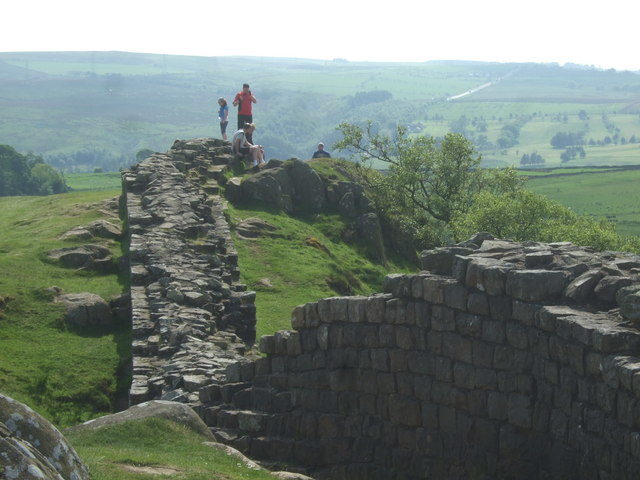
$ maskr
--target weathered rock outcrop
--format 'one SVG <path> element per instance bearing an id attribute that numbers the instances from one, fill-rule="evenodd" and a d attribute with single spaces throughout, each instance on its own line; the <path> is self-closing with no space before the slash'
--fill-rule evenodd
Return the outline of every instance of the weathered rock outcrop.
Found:
<path id="1" fill-rule="evenodd" d="M 185 426 L 195 432 L 206 437 L 213 438 L 211 433 L 200 417 L 196 414 L 192 408 L 182 403 L 168 401 L 154 400 L 135 405 L 124 411 L 113 414 L 100 417 L 70 428 L 66 430 L 72 432 L 90 430 L 95 430 L 107 426 L 116 425 L 132 421 L 150 418 L 160 418 L 172 421 Z"/>
<path id="2" fill-rule="evenodd" d="M 89 480 L 89 472 L 74 450 L 58 430 L 48 421 L 25 405 L 9 397 L 0 394 L 0 473 L 3 479 L 10 480 Z"/>
<path id="3" fill-rule="evenodd" d="M 74 268 L 101 271 L 108 271 L 114 268 L 113 258 L 109 249 L 105 246 L 94 244 L 80 245 L 82 246 L 64 248 L 51 250 L 47 254 L 48 258 L 58 261 L 64 266 Z"/>
<path id="4" fill-rule="evenodd" d="M 177 141 L 169 152 L 151 156 L 123 174 L 130 257 L 133 343 L 133 381 L 130 391 L 130 402 L 134 404 L 153 399 L 170 400 L 198 405 L 209 400 L 210 386 L 219 384 L 227 366 L 248 354 L 255 337 L 255 292 L 246 292 L 246 287 L 238 282 L 237 256 L 224 215 L 224 204 L 218 195 L 218 181 L 223 181 L 228 162 L 231 158 L 229 144 L 214 140 L 201 139 L 190 141 Z"/>
<path id="5" fill-rule="evenodd" d="M 65 240 L 80 240 L 84 241 L 94 239 L 95 237 L 107 239 L 119 239 L 123 235 L 120 226 L 105 220 L 97 220 L 85 226 L 77 226 L 68 231 L 61 236 L 60 239 Z"/>
<path id="6" fill-rule="evenodd" d="M 337 212 L 350 220 L 350 227 L 343 233 L 346 241 L 359 243 L 364 246 L 369 257 L 378 262 L 386 262 L 386 254 L 384 228 L 390 231 L 388 236 L 391 237 L 392 225 L 383 226 L 371 202 L 365 194 L 364 189 L 360 184 L 348 181 L 341 181 L 320 176 L 308 163 L 294 158 L 285 162 L 271 160 L 262 171 L 248 176 L 242 181 L 237 177 L 230 179 L 226 188 L 227 198 L 233 202 L 250 201 L 277 208 L 289 213 Z M 394 236 L 406 240 L 406 236 L 397 231 L 393 231 Z M 395 242 L 386 242 L 395 249 Z M 412 249 L 411 245 L 402 245 L 407 246 Z"/>
<path id="7" fill-rule="evenodd" d="M 57 297 L 55 301 L 63 304 L 66 309 L 65 319 L 69 324 L 77 327 L 98 326 L 105 326 L 113 323 L 113 316 L 109 304 L 99 296 L 91 293 L 78 293 L 74 294 L 64 294 Z"/>

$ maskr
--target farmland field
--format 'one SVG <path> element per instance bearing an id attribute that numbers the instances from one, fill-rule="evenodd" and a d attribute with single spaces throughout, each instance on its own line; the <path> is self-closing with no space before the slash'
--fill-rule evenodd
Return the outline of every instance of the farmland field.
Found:
<path id="1" fill-rule="evenodd" d="M 640 172 L 640 168 L 621 168 L 608 170 L 596 169 L 580 169 L 573 171 L 565 169 L 559 170 L 553 170 L 530 177 L 527 183 L 528 188 L 573 209 L 577 212 L 606 218 L 616 223 L 618 233 L 626 235 L 640 235 Z"/>
<path id="2" fill-rule="evenodd" d="M 476 143 L 486 166 L 518 165 L 523 155 L 536 152 L 544 158 L 546 167 L 588 165 L 628 165 L 640 163 L 640 143 L 629 142 L 640 138 L 640 75 L 634 73 L 563 67 L 547 64 L 510 64 L 448 61 L 417 63 L 377 63 L 275 58 L 235 57 L 197 57 L 109 52 L 56 52 L 52 53 L 0 53 L 0 142 L 14 146 L 18 151 L 42 154 L 49 163 L 67 172 L 91 172 L 96 166 L 112 172 L 133 162 L 139 149 L 166 150 L 176 138 L 219 136 L 216 99 L 221 96 L 230 101 L 243 82 L 249 82 L 259 101 L 254 110 L 257 140 L 266 147 L 267 158 L 309 158 L 319 140 L 330 146 L 339 138 L 335 126 L 344 121 L 356 123 L 373 120 L 382 132 L 391 133 L 397 125 L 410 125 L 410 132 L 444 136 L 462 116 L 469 122 L 461 131 Z M 562 163 L 560 156 L 564 151 L 551 148 L 550 139 L 558 132 L 583 133 L 585 155 Z M 498 146 L 503 127 L 517 122 L 521 124 L 516 144 Z M 446 100 L 489 83 L 489 87 L 451 101 Z M 235 125 L 235 108 L 231 108 L 231 130 Z M 332 151 L 334 157 L 345 154 Z"/>

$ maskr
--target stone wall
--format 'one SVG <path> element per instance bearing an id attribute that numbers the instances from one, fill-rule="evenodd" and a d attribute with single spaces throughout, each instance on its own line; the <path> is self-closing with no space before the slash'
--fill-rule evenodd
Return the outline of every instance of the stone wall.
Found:
<path id="1" fill-rule="evenodd" d="M 423 273 L 412 275 L 391 275 L 385 281 L 385 293 L 366 297 L 329 298 L 295 308 L 290 331 L 260 338 L 260 348 L 267 356 L 227 367 L 227 383 L 209 386 L 208 402 L 199 411 L 219 439 L 244 451 L 254 458 L 276 464 L 304 466 L 321 478 L 358 480 L 363 479 L 547 478 L 560 479 L 640 479 L 640 333 L 630 319 L 637 317 L 639 256 L 598 252 L 564 243 L 546 244 L 495 241 L 489 236 L 479 236 L 464 244 L 423 253 Z"/>
<path id="2" fill-rule="evenodd" d="M 218 195 L 219 185 L 232 158 L 228 143 L 209 139 L 197 139 L 189 141 L 176 141 L 168 152 L 151 156 L 123 174 L 123 183 L 131 273 L 133 380 L 130 391 L 130 402 L 134 404 L 157 398 L 186 402 L 196 406 L 201 402 L 199 392 L 203 387 L 222 381 L 226 366 L 250 355 L 249 346 L 255 341 L 255 294 L 238 282 L 237 254 L 234 250 L 224 213 L 224 203 Z"/>
<path id="3" fill-rule="evenodd" d="M 123 174 L 131 279 L 133 346 L 133 381 L 130 392 L 131 404 L 159 397 L 192 404 L 218 439 L 267 464 L 306 471 L 326 479 L 448 479 L 465 478 L 640 479 L 640 334 L 634 322 L 640 320 L 640 257 L 611 252 L 598 253 L 569 244 L 512 243 L 481 234 L 464 243 L 423 253 L 421 274 L 388 276 L 383 293 L 367 297 L 334 297 L 297 307 L 292 314 L 292 330 L 260 338 L 261 357 L 250 348 L 255 339 L 255 294 L 238 282 L 239 270 L 218 188 L 232 159 L 227 143 L 206 139 L 177 141 L 167 153 L 155 154 Z M 257 178 L 271 176 L 281 166 L 273 165 Z M 238 180 L 231 187 L 245 189 Z"/>

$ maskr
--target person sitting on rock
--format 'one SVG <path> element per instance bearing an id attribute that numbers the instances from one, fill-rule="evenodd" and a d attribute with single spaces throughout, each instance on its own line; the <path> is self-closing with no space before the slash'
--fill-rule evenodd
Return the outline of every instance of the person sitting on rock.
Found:
<path id="1" fill-rule="evenodd" d="M 331 158 L 331 157 L 330 153 L 324 150 L 324 145 L 322 142 L 318 144 L 317 148 L 318 148 L 316 152 L 315 151 L 312 157 L 313 159 L 320 158 Z"/>
<path id="2" fill-rule="evenodd" d="M 245 123 L 242 129 L 238 130 L 233 136 L 232 141 L 232 150 L 234 154 L 247 155 L 251 158 L 253 166 L 254 167 L 264 163 L 264 151 L 262 145 L 254 145 L 248 140 L 248 136 L 252 134 L 256 129 L 255 124 L 249 123 Z"/>

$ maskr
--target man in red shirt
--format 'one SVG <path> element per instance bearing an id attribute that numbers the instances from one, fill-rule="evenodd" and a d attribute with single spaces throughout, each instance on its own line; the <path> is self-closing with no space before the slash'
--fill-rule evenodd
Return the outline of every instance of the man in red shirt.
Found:
<path id="1" fill-rule="evenodd" d="M 253 123 L 252 110 L 252 104 L 257 102 L 256 98 L 251 93 L 249 85 L 245 83 L 241 92 L 237 93 L 234 99 L 233 104 L 234 106 L 238 106 L 238 130 L 243 129 L 245 123 Z M 251 138 L 248 139 L 251 143 Z"/>

